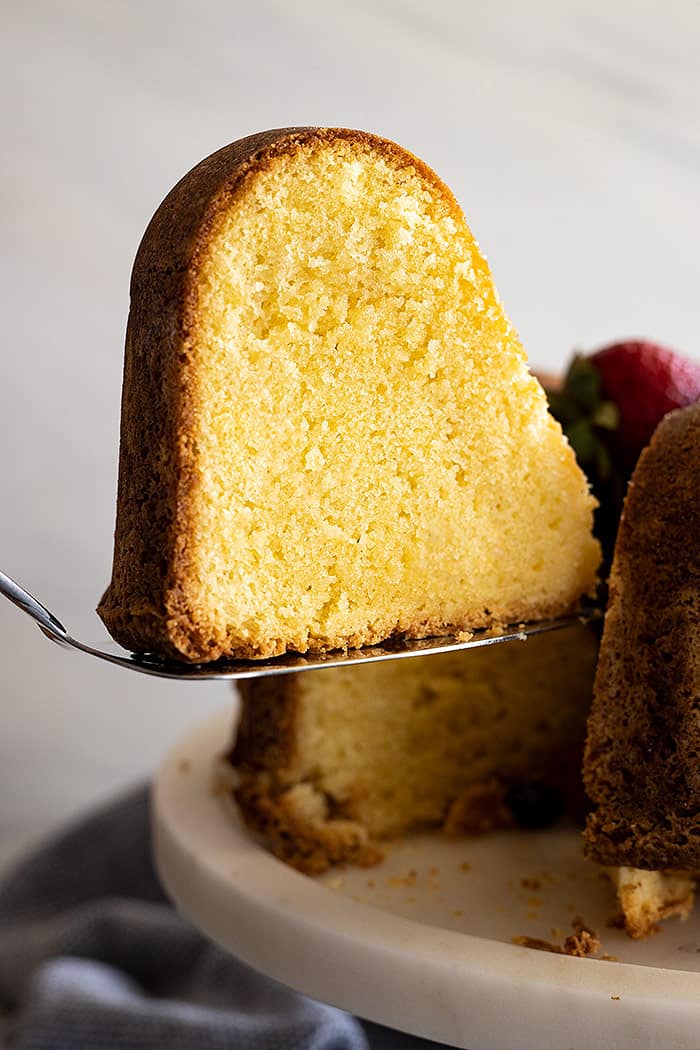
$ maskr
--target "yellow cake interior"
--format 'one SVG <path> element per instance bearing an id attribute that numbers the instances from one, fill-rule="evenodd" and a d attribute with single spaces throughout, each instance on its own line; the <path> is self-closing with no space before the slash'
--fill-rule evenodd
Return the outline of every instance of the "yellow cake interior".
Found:
<path id="1" fill-rule="evenodd" d="M 196 323 L 190 335 L 194 382 L 193 439 L 203 469 L 194 490 L 194 523 L 188 549 L 194 569 L 186 590 L 189 604 L 222 640 L 234 623 L 236 636 L 265 655 L 289 648 L 364 642 L 415 626 L 526 618 L 568 606 L 593 586 L 599 551 L 590 534 L 592 500 L 557 423 L 547 414 L 543 391 L 526 369 L 524 353 L 500 305 L 488 269 L 448 190 L 377 152 L 338 140 L 283 154 L 242 181 L 235 200 L 211 229 L 193 287 Z"/>
<path id="2" fill-rule="evenodd" d="M 321 870 L 329 860 L 353 859 L 357 843 L 394 836 L 415 827 L 442 825 L 459 832 L 464 803 L 473 799 L 477 811 L 503 799 L 491 790 L 473 797 L 472 788 L 523 782 L 547 783 L 565 791 L 579 783 L 580 756 L 591 693 L 597 645 L 594 631 L 582 626 L 517 642 L 458 653 L 312 672 L 273 681 L 245 683 L 242 723 L 233 759 L 241 779 L 238 799 L 249 822 L 267 834 L 278 853 L 305 870 Z M 488 828 L 489 812 L 477 816 Z"/>

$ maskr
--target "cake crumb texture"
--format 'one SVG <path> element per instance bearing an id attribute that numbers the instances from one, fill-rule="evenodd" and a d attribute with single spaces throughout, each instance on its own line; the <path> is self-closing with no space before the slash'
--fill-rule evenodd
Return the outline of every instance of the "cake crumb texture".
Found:
<path id="1" fill-rule="evenodd" d="M 593 956 L 600 950 L 601 944 L 600 938 L 596 931 L 589 927 L 579 916 L 572 921 L 574 932 L 565 938 L 563 945 L 551 942 L 545 939 L 522 935 L 518 935 L 511 938 L 513 944 L 541 951 L 581 958 L 588 958 Z"/>
<path id="2" fill-rule="evenodd" d="M 594 589 L 599 550 L 590 533 L 594 500 L 538 384 L 528 371 L 523 349 L 500 303 L 488 267 L 451 192 L 422 162 L 391 142 L 360 132 L 309 128 L 277 130 L 236 142 L 199 164 L 168 195 L 148 227 L 134 266 L 126 346 L 114 576 L 98 610 L 115 638 L 128 648 L 199 662 L 223 656 L 257 657 L 368 644 L 395 635 L 417 637 L 563 614 Z"/>
<path id="3" fill-rule="evenodd" d="M 593 629 L 580 626 L 533 637 L 519 645 L 503 644 L 465 652 L 244 681 L 241 685 L 242 713 L 231 758 L 239 779 L 235 796 L 247 824 L 262 834 L 276 855 L 302 870 L 315 872 L 336 863 L 367 863 L 380 857 L 382 841 L 418 828 L 443 827 L 449 834 L 477 834 L 513 823 L 505 803 L 508 784 L 532 781 L 549 785 L 566 797 L 577 797 L 585 721 L 591 697 L 597 645 Z"/>
<path id="4" fill-rule="evenodd" d="M 695 878 L 689 873 L 641 870 L 628 867 L 621 867 L 606 870 L 615 887 L 620 911 L 619 921 L 629 936 L 635 939 L 643 939 L 658 931 L 658 922 L 673 916 L 686 920 L 693 908 L 695 896 Z"/>

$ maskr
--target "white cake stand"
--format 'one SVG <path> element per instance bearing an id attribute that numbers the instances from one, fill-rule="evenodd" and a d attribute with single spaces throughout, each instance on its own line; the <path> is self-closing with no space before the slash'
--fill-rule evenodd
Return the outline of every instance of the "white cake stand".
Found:
<path id="1" fill-rule="evenodd" d="M 179 910 L 214 941 L 259 970 L 304 993 L 393 1028 L 471 1050 L 598 1050 L 605 1046 L 621 1050 L 696 1050 L 700 1042 L 700 921 L 669 922 L 663 932 L 642 943 L 604 926 L 612 895 L 607 883 L 582 859 L 579 832 L 569 827 L 538 833 L 507 832 L 467 841 L 426 834 L 393 845 L 379 868 L 337 870 L 315 880 L 295 872 L 271 856 L 245 828 L 234 808 L 215 790 L 214 764 L 232 736 L 232 713 L 228 711 L 194 728 L 172 751 L 161 768 L 155 786 L 153 823 L 156 861 L 162 880 Z M 618 961 L 573 958 L 513 945 L 513 936 L 540 937 L 562 943 L 576 914 L 601 933 L 603 951 Z"/>

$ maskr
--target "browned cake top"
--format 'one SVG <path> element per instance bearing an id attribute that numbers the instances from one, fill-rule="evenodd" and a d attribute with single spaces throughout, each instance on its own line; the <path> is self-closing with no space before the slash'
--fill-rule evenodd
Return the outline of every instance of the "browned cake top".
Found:
<path id="1" fill-rule="evenodd" d="M 646 868 L 700 868 L 700 403 L 665 417 L 641 458 L 631 481 L 618 536 L 610 582 L 610 597 L 599 661 L 584 769 L 587 790 L 596 807 L 587 828 L 587 853 L 601 863 Z"/>

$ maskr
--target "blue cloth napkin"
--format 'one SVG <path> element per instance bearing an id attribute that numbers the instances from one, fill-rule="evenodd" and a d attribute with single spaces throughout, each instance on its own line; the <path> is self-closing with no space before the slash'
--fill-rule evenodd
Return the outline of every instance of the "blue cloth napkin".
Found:
<path id="1" fill-rule="evenodd" d="M 367 1050 L 379 1028 L 364 1025 L 341 1010 L 310 1000 L 257 973 L 210 943 L 174 912 L 164 895 L 151 864 L 149 842 L 148 791 L 142 788 L 75 825 L 17 867 L 0 889 L 0 1032 L 4 1045 L 39 1050 L 150 1050 L 155 1047 L 182 1050 Z"/>

